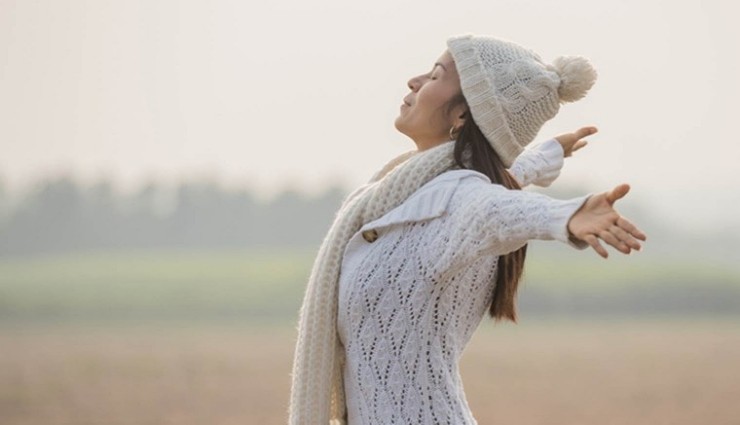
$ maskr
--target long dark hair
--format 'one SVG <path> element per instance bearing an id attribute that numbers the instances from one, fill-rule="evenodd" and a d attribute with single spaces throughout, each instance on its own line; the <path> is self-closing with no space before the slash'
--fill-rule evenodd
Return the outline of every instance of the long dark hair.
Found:
<path id="1" fill-rule="evenodd" d="M 464 114 L 465 122 L 455 137 L 454 156 L 455 162 L 459 167 L 478 171 L 488 176 L 493 184 L 500 184 L 508 189 L 521 190 L 521 186 L 507 170 L 499 156 L 491 146 L 471 116 L 470 110 L 468 107 Z M 499 256 L 495 281 L 494 296 L 488 313 L 497 322 L 502 319 L 509 319 L 516 324 L 517 318 L 515 301 L 519 283 L 523 274 L 527 248 L 527 243 L 517 250 L 504 255 Z M 468 103 L 460 92 L 446 104 L 448 114 L 455 106 Z"/>

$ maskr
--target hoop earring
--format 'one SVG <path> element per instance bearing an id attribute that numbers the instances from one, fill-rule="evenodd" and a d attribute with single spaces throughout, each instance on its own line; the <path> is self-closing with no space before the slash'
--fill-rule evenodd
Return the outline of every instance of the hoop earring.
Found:
<path id="1" fill-rule="evenodd" d="M 453 133 L 455 129 L 454 124 L 450 129 L 449 133 L 450 139 L 451 140 L 455 140 L 455 135 L 454 137 Z"/>

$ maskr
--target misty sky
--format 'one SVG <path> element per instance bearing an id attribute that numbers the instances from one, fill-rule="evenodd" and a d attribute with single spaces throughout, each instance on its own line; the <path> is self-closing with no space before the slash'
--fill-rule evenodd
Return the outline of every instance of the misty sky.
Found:
<path id="1" fill-rule="evenodd" d="M 601 129 L 588 146 L 569 159 L 555 187 L 578 184 L 599 192 L 626 181 L 633 189 L 622 202 L 637 204 L 680 228 L 700 232 L 713 227 L 740 234 L 740 138 L 737 134 L 740 65 L 739 30 L 734 27 L 739 8 L 728 1 L 642 0 L 600 2 L 577 0 L 431 2 L 386 0 L 360 3 L 335 0 L 278 2 L 137 0 L 55 1 L 0 0 L 0 177 L 11 190 L 19 191 L 42 177 L 70 173 L 87 182 L 103 177 L 114 179 L 123 190 L 132 190 L 149 179 L 175 183 L 181 179 L 209 177 L 231 186 L 246 186 L 266 196 L 288 186 L 315 193 L 332 181 L 345 181 L 347 186 L 359 184 L 390 158 L 415 146 L 392 126 L 411 76 L 428 71 L 444 49 L 448 36 L 469 32 L 503 37 L 534 49 L 549 63 L 559 54 L 588 56 L 600 74 L 587 98 L 562 107 L 559 115 L 545 126 L 535 143 L 582 125 L 595 124 Z"/>

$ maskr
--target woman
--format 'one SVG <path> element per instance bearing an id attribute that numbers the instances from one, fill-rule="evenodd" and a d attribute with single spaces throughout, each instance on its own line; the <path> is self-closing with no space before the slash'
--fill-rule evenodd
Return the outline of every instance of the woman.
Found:
<path id="1" fill-rule="evenodd" d="M 514 43 L 490 37 L 466 34 L 448 38 L 447 48 L 429 72 L 412 78 L 395 127 L 413 140 L 418 148 L 393 158 L 366 183 L 346 197 L 318 253 L 301 308 L 295 356 L 289 418 L 291 424 L 477 424 L 466 401 L 458 369 L 458 359 L 487 310 L 496 321 L 504 318 L 516 322 L 515 297 L 529 239 L 558 240 L 582 251 L 590 246 L 602 257 L 609 257 L 599 238 L 627 255 L 647 236 L 614 210 L 614 203 L 630 190 L 626 183 L 602 193 L 562 200 L 519 190 L 529 182 L 546 186 L 558 174 L 564 158 L 587 143 L 582 138 L 596 130 L 590 127 L 549 140 L 536 149 L 524 150 L 545 122 L 555 116 L 561 103 L 582 99 L 596 80 L 596 71 L 582 57 L 560 57 L 548 66 L 533 52 Z"/>

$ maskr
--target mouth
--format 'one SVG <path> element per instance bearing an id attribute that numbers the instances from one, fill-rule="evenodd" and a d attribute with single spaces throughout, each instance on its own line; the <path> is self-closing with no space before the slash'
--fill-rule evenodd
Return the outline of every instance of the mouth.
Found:
<path id="1" fill-rule="evenodd" d="M 404 97 L 403 101 L 406 106 L 411 106 L 411 105 Z"/>

